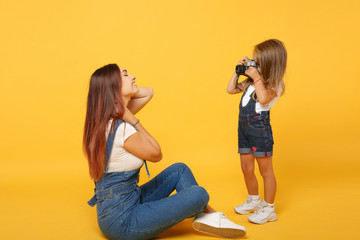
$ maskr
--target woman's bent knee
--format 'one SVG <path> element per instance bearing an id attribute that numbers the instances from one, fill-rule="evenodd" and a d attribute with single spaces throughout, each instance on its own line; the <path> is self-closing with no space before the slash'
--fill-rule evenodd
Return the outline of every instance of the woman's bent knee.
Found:
<path id="1" fill-rule="evenodd" d="M 181 175 L 184 174 L 189 176 L 189 175 L 193 176 L 193 174 L 191 170 L 185 163 L 179 162 L 177 163 L 176 163 L 172 165 L 171 166 L 177 169 Z"/>
<path id="2" fill-rule="evenodd" d="M 203 203 L 207 204 L 209 202 L 209 198 L 210 198 L 208 193 L 205 188 L 204 188 L 200 186 L 196 186 L 198 190 L 197 190 L 199 195 L 199 199 L 202 200 Z"/>
<path id="3" fill-rule="evenodd" d="M 187 189 L 187 200 L 189 201 L 188 204 L 195 206 L 200 206 L 205 204 L 206 205 L 209 201 L 209 195 L 206 190 L 202 187 L 200 186 L 194 185 Z"/>
<path id="4" fill-rule="evenodd" d="M 185 163 L 180 162 L 176 163 L 175 163 L 170 166 L 178 169 L 182 171 L 186 170 L 184 169 L 189 169 L 190 171 L 190 169 Z"/>
<path id="5" fill-rule="evenodd" d="M 199 186 L 193 186 L 191 187 L 194 191 L 193 196 L 193 203 L 196 209 L 196 211 L 194 214 L 194 216 L 196 216 L 205 210 L 206 206 L 208 205 L 209 199 L 210 198 L 208 193 L 203 187 Z"/>

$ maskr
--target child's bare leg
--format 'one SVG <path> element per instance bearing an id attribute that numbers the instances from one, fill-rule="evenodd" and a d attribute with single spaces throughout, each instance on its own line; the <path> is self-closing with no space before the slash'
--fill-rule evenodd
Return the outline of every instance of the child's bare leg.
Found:
<path id="1" fill-rule="evenodd" d="M 250 195 L 258 195 L 258 182 L 254 172 L 255 166 L 255 159 L 253 155 L 251 154 L 240 154 L 241 166 L 245 181 L 249 196 Z"/>
<path id="2" fill-rule="evenodd" d="M 263 178 L 264 184 L 264 200 L 268 203 L 273 203 L 275 198 L 276 190 L 277 184 L 276 186 L 276 181 L 273 169 L 272 162 L 272 157 L 258 157 L 256 158 L 258 163 L 260 172 Z"/>

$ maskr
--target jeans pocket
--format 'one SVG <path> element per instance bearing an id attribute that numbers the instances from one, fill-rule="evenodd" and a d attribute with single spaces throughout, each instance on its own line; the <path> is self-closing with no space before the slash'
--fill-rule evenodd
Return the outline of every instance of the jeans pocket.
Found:
<path id="1" fill-rule="evenodd" d="M 100 221 L 109 216 L 111 212 L 110 210 L 110 206 L 111 206 L 109 203 L 110 199 L 108 198 L 103 198 L 105 199 L 101 199 L 97 200 L 97 217 L 98 221 Z"/>
<path id="2" fill-rule="evenodd" d="M 129 192 L 131 193 L 115 195 L 111 197 L 108 197 L 103 199 L 99 199 L 97 202 L 97 211 L 98 221 L 102 220 L 107 217 L 111 215 L 121 216 L 122 215 L 130 208 L 133 206 L 137 199 L 134 195 L 134 191 Z"/>

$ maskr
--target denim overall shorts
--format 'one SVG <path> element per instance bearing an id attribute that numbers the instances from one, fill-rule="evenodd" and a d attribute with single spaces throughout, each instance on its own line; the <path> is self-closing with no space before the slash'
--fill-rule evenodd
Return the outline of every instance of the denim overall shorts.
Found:
<path id="1" fill-rule="evenodd" d="M 250 99 L 244 99 L 249 97 L 245 95 L 249 89 L 248 87 L 243 94 L 241 100 L 239 107 L 238 139 L 238 153 L 242 154 L 246 154 L 250 153 L 256 157 L 268 157 L 272 156 L 273 152 L 273 146 L 274 142 L 273 138 L 272 129 L 270 123 L 270 111 L 263 111 L 259 113 L 255 112 L 256 104 L 258 100 L 255 91 L 250 95 Z"/>

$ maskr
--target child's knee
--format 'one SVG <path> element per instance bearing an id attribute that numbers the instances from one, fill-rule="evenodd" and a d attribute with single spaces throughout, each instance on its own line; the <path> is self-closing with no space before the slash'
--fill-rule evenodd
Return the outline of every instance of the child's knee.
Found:
<path id="1" fill-rule="evenodd" d="M 273 169 L 270 167 L 263 167 L 259 169 L 260 173 L 262 177 L 270 177 L 274 176 Z"/>
<path id="2" fill-rule="evenodd" d="M 248 166 L 244 165 L 243 167 L 242 165 L 242 171 L 244 175 L 253 175 L 254 173 L 254 167 L 250 166 Z"/>

